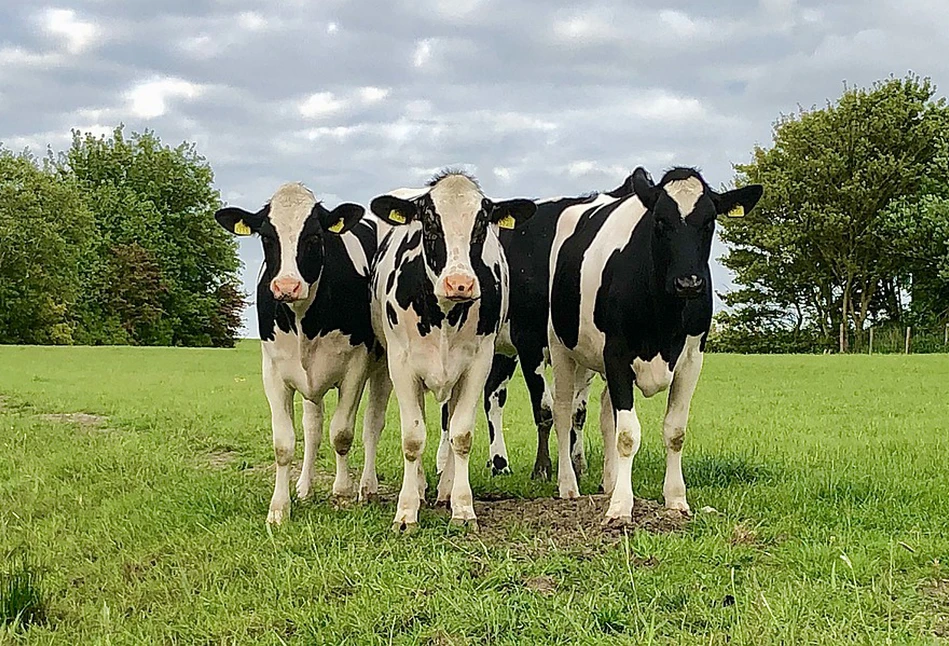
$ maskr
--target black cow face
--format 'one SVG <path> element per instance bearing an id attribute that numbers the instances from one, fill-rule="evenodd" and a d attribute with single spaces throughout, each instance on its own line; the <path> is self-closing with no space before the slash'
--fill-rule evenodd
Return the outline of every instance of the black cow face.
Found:
<path id="1" fill-rule="evenodd" d="M 330 211 L 316 201 L 312 193 L 300 184 L 288 184 L 280 187 L 265 207 L 257 213 L 251 213 L 235 207 L 228 207 L 218 211 L 214 216 L 224 228 L 237 235 L 259 234 L 263 245 L 265 264 L 265 277 L 276 300 L 289 303 L 306 300 L 317 284 L 323 268 L 324 248 L 324 236 L 341 234 L 354 226 L 364 214 L 363 207 L 353 204 L 342 204 Z"/>
<path id="2" fill-rule="evenodd" d="M 696 298 L 709 294 L 711 277 L 708 265 L 716 218 L 719 214 L 742 215 L 752 210 L 762 195 L 762 186 L 752 185 L 720 194 L 710 189 L 695 169 L 677 168 L 666 173 L 658 186 L 654 185 L 643 168 L 637 168 L 633 175 L 633 184 L 636 194 L 654 218 L 654 239 L 653 250 L 657 273 L 662 281 L 667 294 L 683 298 Z"/>

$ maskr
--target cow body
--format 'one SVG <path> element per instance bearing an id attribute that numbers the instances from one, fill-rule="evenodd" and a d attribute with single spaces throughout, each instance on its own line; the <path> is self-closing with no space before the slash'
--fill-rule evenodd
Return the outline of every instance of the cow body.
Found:
<path id="1" fill-rule="evenodd" d="M 761 196 L 760 185 L 719 194 L 711 190 L 693 169 L 673 169 L 655 186 L 641 168 L 631 176 L 632 191 L 626 195 L 604 197 L 589 204 L 570 205 L 559 216 L 549 259 L 549 287 L 550 309 L 548 336 L 554 379 L 553 415 L 558 444 L 558 481 L 561 498 L 579 496 L 577 480 L 570 461 L 570 435 L 577 382 L 586 379 L 591 372 L 604 375 L 607 384 L 602 398 L 601 429 L 604 439 L 603 488 L 612 495 L 606 522 L 624 524 L 632 521 L 631 464 L 640 444 L 640 425 L 634 409 L 633 389 L 636 385 L 646 397 L 671 388 L 662 432 L 667 454 L 663 492 L 667 508 L 689 511 L 681 468 L 681 455 L 690 403 L 702 365 L 704 346 L 712 315 L 711 277 L 708 263 L 716 215 L 740 208 L 750 210 Z"/>
<path id="2" fill-rule="evenodd" d="M 438 501 L 451 504 L 453 523 L 474 525 L 475 517 L 468 475 L 468 458 L 471 448 L 477 402 L 490 369 L 496 338 L 506 317 L 509 296 L 507 263 L 497 237 L 498 221 L 513 226 L 513 219 L 532 215 L 534 205 L 524 200 L 496 204 L 485 198 L 474 179 L 458 171 L 438 175 L 426 189 L 400 191 L 374 199 L 371 207 L 374 213 L 394 226 L 380 246 L 372 277 L 372 320 L 376 333 L 385 345 L 391 380 L 399 402 L 404 463 L 404 477 L 393 528 L 400 531 L 414 527 L 426 486 L 421 460 L 425 445 L 424 394 L 428 390 L 445 406 L 451 455 L 439 481 Z"/>
<path id="3" fill-rule="evenodd" d="M 362 218 L 364 208 L 346 203 L 331 212 L 318 203 L 312 193 L 300 184 L 281 185 L 264 209 L 254 214 L 233 207 L 220 210 L 215 216 L 224 227 L 240 235 L 259 234 L 263 242 L 265 262 L 255 294 L 262 351 L 262 373 L 265 392 L 270 406 L 276 466 L 276 481 L 267 521 L 280 524 L 289 514 L 289 467 L 294 453 L 293 400 L 296 391 L 303 396 L 304 460 L 296 488 L 301 500 L 309 495 L 314 465 L 322 434 L 323 398 L 330 389 L 338 389 L 338 403 L 330 424 L 330 437 L 336 456 L 336 475 L 333 486 L 333 496 L 351 496 L 355 491 L 346 465 L 353 438 L 356 412 L 366 381 L 370 381 L 370 401 L 364 421 L 365 463 L 359 490 L 360 498 L 376 496 L 375 450 L 382 427 L 390 387 L 381 350 L 371 326 L 369 300 L 369 266 L 377 247 L 375 222 Z"/>

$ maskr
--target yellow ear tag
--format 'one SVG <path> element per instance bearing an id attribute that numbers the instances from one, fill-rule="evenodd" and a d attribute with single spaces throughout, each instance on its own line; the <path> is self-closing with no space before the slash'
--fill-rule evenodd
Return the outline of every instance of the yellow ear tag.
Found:
<path id="1" fill-rule="evenodd" d="M 392 209 L 389 214 L 389 221 L 395 222 L 399 224 L 403 224 L 406 222 L 406 218 L 396 209 Z"/>
<path id="2" fill-rule="evenodd" d="M 252 232 L 249 226 L 242 221 L 244 220 L 238 220 L 234 226 L 234 233 L 237 235 L 244 236 L 251 235 Z"/>
<path id="3" fill-rule="evenodd" d="M 505 229 L 514 229 L 516 224 L 515 219 L 511 215 L 507 215 L 499 220 L 497 224 L 500 228 Z"/>
<path id="4" fill-rule="evenodd" d="M 340 218 L 339 221 L 327 228 L 329 231 L 335 233 L 339 233 L 344 227 L 345 222 L 343 218 Z"/>
<path id="5" fill-rule="evenodd" d="M 727 213 L 727 217 L 743 217 L 745 214 L 744 208 L 741 204 L 737 205 Z"/>

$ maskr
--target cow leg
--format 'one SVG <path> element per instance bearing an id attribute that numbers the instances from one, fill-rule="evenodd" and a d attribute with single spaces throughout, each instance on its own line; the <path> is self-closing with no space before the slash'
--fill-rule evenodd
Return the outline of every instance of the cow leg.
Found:
<path id="1" fill-rule="evenodd" d="M 469 480 L 469 459 L 472 443 L 478 401 L 490 370 L 493 354 L 493 339 L 490 344 L 485 346 L 452 390 L 452 409 L 449 424 L 449 434 L 454 460 L 453 485 L 451 491 L 451 524 L 456 525 L 468 525 L 473 529 L 477 529 L 476 517 L 473 505 L 473 496 Z"/>
<path id="2" fill-rule="evenodd" d="M 384 363 L 380 362 L 370 367 L 369 384 L 369 399 L 363 422 L 364 465 L 360 482 L 359 495 L 359 501 L 368 501 L 378 498 L 378 482 L 376 470 L 376 458 L 378 442 L 385 424 L 385 416 L 392 385 Z"/>
<path id="3" fill-rule="evenodd" d="M 553 422 L 558 444 L 558 476 L 559 494 L 561 498 L 579 498 L 579 488 L 570 453 L 570 438 L 572 427 L 572 417 L 577 366 L 564 347 L 557 340 L 552 340 L 550 350 L 554 381 Z"/>
<path id="4" fill-rule="evenodd" d="M 610 503 L 604 524 L 621 526 L 631 524 L 633 503 L 632 480 L 632 463 L 641 443 L 641 427 L 634 407 L 633 390 L 635 376 L 626 353 L 610 349 L 609 340 L 604 354 L 607 384 L 615 415 L 617 464 L 615 482 Z"/>
<path id="5" fill-rule="evenodd" d="M 676 366 L 670 389 L 663 427 L 663 438 L 666 449 L 666 467 L 663 490 L 666 508 L 688 513 L 690 509 L 686 499 L 686 488 L 681 467 L 681 454 L 684 442 L 691 400 L 702 368 L 704 356 L 699 347 L 700 337 L 688 337 L 684 348 Z"/>
<path id="6" fill-rule="evenodd" d="M 358 407 L 366 382 L 367 366 L 354 366 L 347 373 L 340 384 L 338 402 L 330 423 L 330 439 L 335 451 L 336 470 L 333 487 L 333 496 L 339 498 L 351 498 L 354 494 L 354 483 L 348 469 L 348 454 L 351 449 L 354 437 L 355 421 Z"/>
<path id="7" fill-rule="evenodd" d="M 403 479 L 396 514 L 392 526 L 394 531 L 408 531 L 417 526 L 419 509 L 424 489 L 424 476 L 421 465 L 426 439 L 426 429 L 424 419 L 424 392 L 421 385 L 413 375 L 403 373 L 401 365 L 393 367 L 390 362 L 390 375 L 399 405 L 402 449 L 404 460 Z"/>
<path id="8" fill-rule="evenodd" d="M 449 396 L 449 400 L 441 404 L 442 424 L 442 433 L 439 448 L 439 453 L 445 450 L 444 463 L 439 475 L 436 498 L 436 506 L 450 507 L 451 494 L 454 480 L 454 460 L 451 450 L 451 445 L 449 437 L 449 431 L 450 421 L 453 410 L 453 398 Z"/>
<path id="9" fill-rule="evenodd" d="M 491 469 L 493 476 L 511 473 L 503 433 L 503 412 L 507 396 L 507 386 L 516 368 L 517 362 L 516 356 L 508 356 L 496 353 L 493 357 L 491 370 L 484 387 L 484 407 L 487 420 L 490 444 L 490 457 L 486 467 Z"/>
<path id="10" fill-rule="evenodd" d="M 295 439 L 293 423 L 293 403 L 294 391 L 280 378 L 271 363 L 265 357 L 263 368 L 263 378 L 264 388 L 271 410 L 272 432 L 276 466 L 275 484 L 267 519 L 268 523 L 279 524 L 289 517 L 290 507 L 289 482 L 290 476 L 290 466 L 294 452 Z"/>
<path id="11" fill-rule="evenodd" d="M 552 409 L 552 397 L 544 375 L 543 356 L 544 343 L 522 343 L 518 348 L 518 356 L 520 360 L 523 374 L 531 400 L 534 421 L 537 428 L 537 448 L 534 467 L 531 475 L 532 479 L 549 480 L 553 471 L 549 451 L 549 440 L 551 428 L 553 424 Z"/>
<path id="12" fill-rule="evenodd" d="M 296 485 L 298 499 L 302 500 L 307 498 L 310 493 L 315 462 L 318 455 L 322 437 L 323 411 L 322 399 L 315 401 L 303 399 L 304 454 L 301 472 Z"/>
<path id="13" fill-rule="evenodd" d="M 615 486 L 617 463 L 617 457 L 615 438 L 615 423 L 612 404 L 610 399 L 608 386 L 604 385 L 600 400 L 600 424 L 603 441 L 603 469 L 601 491 L 608 495 L 612 495 Z"/>
<path id="14" fill-rule="evenodd" d="M 448 465 L 450 461 L 450 449 L 448 433 L 448 426 L 450 415 L 449 402 L 447 401 L 440 405 L 441 423 L 441 428 L 439 444 L 436 459 L 436 473 L 441 474 Z"/>
<path id="15" fill-rule="evenodd" d="M 575 394 L 573 408 L 571 435 L 571 460 L 578 479 L 581 477 L 586 468 L 586 463 L 583 436 L 583 429 L 586 421 L 588 397 L 593 378 L 593 371 L 578 368 L 575 386 Z"/>

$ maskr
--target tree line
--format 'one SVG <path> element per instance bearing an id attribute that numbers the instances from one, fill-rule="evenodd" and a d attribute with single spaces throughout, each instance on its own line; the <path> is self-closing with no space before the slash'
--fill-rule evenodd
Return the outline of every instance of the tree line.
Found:
<path id="1" fill-rule="evenodd" d="M 868 88 L 846 88 L 840 98 L 823 106 L 780 117 L 774 126 L 772 146 L 755 148 L 750 162 L 736 165 L 736 184 L 760 183 L 766 186 L 764 196 L 753 213 L 743 219 L 722 219 L 720 234 L 728 249 L 722 263 L 734 272 L 737 288 L 721 296 L 729 309 L 717 316 L 712 348 L 740 352 L 809 352 L 827 349 L 850 350 L 854 339 L 866 339 L 868 328 L 931 330 L 939 350 L 949 313 L 949 108 L 930 80 L 911 75 L 879 82 Z"/>
<path id="2" fill-rule="evenodd" d="M 234 346 L 244 304 L 238 273 L 240 265 L 236 244 L 211 217 L 221 202 L 209 164 L 188 142 L 175 147 L 165 146 L 152 131 L 126 136 L 120 126 L 107 138 L 76 132 L 67 151 L 37 159 L 28 152 L 16 154 L 0 147 L 0 343 L 39 344 L 120 344 L 196 346 Z"/>

